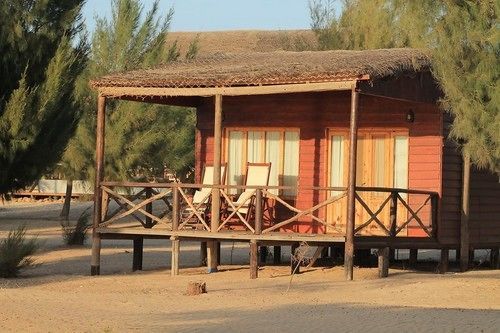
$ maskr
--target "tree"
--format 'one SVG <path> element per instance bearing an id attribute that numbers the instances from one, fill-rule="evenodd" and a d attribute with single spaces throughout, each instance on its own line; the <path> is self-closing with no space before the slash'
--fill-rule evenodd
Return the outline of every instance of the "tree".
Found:
<path id="1" fill-rule="evenodd" d="M 78 43 L 74 40 L 82 30 L 80 11 L 84 0 L 55 1 L 5 1 L 0 3 L 0 51 L 2 55 L 0 59 L 0 133 L 0 194 L 4 195 L 10 191 L 27 186 L 53 167 L 56 162 L 60 160 L 62 153 L 74 131 L 79 114 L 79 108 L 75 100 L 75 80 L 85 65 L 87 48 L 83 37 Z"/>
<path id="2" fill-rule="evenodd" d="M 432 27 L 440 13 L 441 4 L 437 1 L 429 0 L 416 1 L 396 0 L 345 0 L 341 1 L 325 0 L 316 0 L 309 3 L 311 18 L 311 26 L 318 39 L 320 49 L 368 49 L 406 47 L 422 47 L 430 43 L 432 36 Z M 336 6 L 343 10 L 338 14 L 335 11 Z"/>
<path id="3" fill-rule="evenodd" d="M 105 174 L 116 180 L 144 180 L 162 175 L 165 167 L 179 175 L 187 173 L 194 163 L 194 132 L 195 116 L 193 111 L 185 108 L 110 100 L 107 105 L 106 131 L 108 135 L 105 145 L 106 156 L 105 163 Z M 180 54 L 176 43 L 169 46 L 164 43 L 173 14 L 172 8 L 163 19 L 158 14 L 158 1 L 154 2 L 150 10 L 144 16 L 139 0 L 113 0 L 112 5 L 112 16 L 110 22 L 104 18 L 98 18 L 91 45 L 91 60 L 84 76 L 84 81 L 114 72 L 145 68 L 178 59 Z M 62 163 L 62 169 L 69 179 L 92 179 L 94 170 L 95 138 L 97 93 L 87 88 L 84 103 L 84 113 L 74 137 L 65 153 Z M 189 47 L 186 58 L 193 58 L 197 51 L 197 41 Z"/>
<path id="4" fill-rule="evenodd" d="M 476 166 L 489 169 L 496 172 L 500 172 L 500 114 L 498 106 L 500 102 L 500 89 L 498 85 L 500 74 L 500 34 L 498 28 L 498 15 L 500 11 L 500 2 L 493 0 L 480 1 L 446 0 L 444 4 L 444 13 L 435 28 L 436 38 L 436 45 L 433 49 L 433 71 L 444 93 L 442 104 L 445 109 L 453 115 L 454 120 L 450 134 L 454 138 L 462 143 L 463 154 L 473 162 Z"/>

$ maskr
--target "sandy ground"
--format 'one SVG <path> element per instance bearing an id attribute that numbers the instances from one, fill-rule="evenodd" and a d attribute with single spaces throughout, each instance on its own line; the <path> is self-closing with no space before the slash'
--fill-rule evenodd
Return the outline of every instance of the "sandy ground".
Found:
<path id="1" fill-rule="evenodd" d="M 374 268 L 356 268 L 354 282 L 343 281 L 343 267 L 313 268 L 293 277 L 291 284 L 288 265 L 261 267 L 258 280 L 250 280 L 248 268 L 248 244 L 223 244 L 221 273 L 206 274 L 204 268 L 199 268 L 199 244 L 187 242 L 181 244 L 181 276 L 170 277 L 170 242 L 158 240 L 145 242 L 144 271 L 131 272 L 131 241 L 104 241 L 101 266 L 102 276 L 89 277 L 90 246 L 68 248 L 63 244 L 57 218 L 62 204 L 29 204 L 0 206 L 0 238 L 5 237 L 9 229 L 23 223 L 44 242 L 43 248 L 36 258 L 39 266 L 24 271 L 21 279 L 0 279 L 0 332 L 15 332 L 119 332 L 123 331 L 182 332 L 310 332 L 500 332 L 500 270 L 475 270 L 465 273 L 435 274 L 431 272 L 391 269 L 389 278 L 378 279 Z M 189 281 L 205 281 L 209 293 L 197 296 L 184 295 Z M 90 203 L 74 203 L 71 218 L 75 219 Z M 423 253 L 423 257 L 431 258 L 437 254 L 431 251 Z M 284 262 L 289 258 L 289 252 L 284 251 Z"/>

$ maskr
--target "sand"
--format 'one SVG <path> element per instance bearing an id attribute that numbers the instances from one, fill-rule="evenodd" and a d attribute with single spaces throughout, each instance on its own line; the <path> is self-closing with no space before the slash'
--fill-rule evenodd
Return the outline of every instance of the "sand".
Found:
<path id="1" fill-rule="evenodd" d="M 53 204 L 19 204 L 0 207 L 0 238 L 5 236 L 10 228 L 26 222 L 31 232 L 44 241 L 43 250 L 35 256 L 39 266 L 24 271 L 20 279 L 0 279 L 0 332 L 111 332 L 134 331 L 169 332 L 377 332 L 500 332 L 500 270 L 473 270 L 466 273 L 449 273 L 441 275 L 430 272 L 391 269 L 389 278 L 378 280 L 375 268 L 355 268 L 355 282 L 344 281 L 342 267 L 313 268 L 293 277 L 289 291 L 290 278 L 288 265 L 261 267 L 258 280 L 250 280 L 248 266 L 248 244 L 224 244 L 221 271 L 214 274 L 207 274 L 205 269 L 197 267 L 199 260 L 198 243 L 182 242 L 181 267 L 180 276 L 170 277 L 170 241 L 155 240 L 145 242 L 144 271 L 131 272 L 131 241 L 103 241 L 101 276 L 90 278 L 90 245 L 69 248 L 62 243 L 57 217 L 61 203 Z M 189 281 L 205 281 L 209 293 L 196 296 L 184 295 Z M 90 203 L 75 203 L 71 218 L 76 218 Z M 285 260 L 289 253 L 284 251 Z"/>

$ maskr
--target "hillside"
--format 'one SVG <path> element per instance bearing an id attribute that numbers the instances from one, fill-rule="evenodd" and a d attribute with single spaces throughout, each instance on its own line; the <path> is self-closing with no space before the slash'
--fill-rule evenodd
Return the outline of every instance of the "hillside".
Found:
<path id="1" fill-rule="evenodd" d="M 231 53 L 235 53 L 252 51 L 257 52 L 284 50 L 293 50 L 298 51 L 317 48 L 317 41 L 314 33 L 310 30 L 278 30 L 274 31 L 260 30 L 237 30 L 233 31 L 190 32 L 170 32 L 167 37 L 167 43 L 170 44 L 177 40 L 181 54 L 184 54 L 188 48 L 190 43 L 199 37 L 199 54 L 206 54 L 218 52 Z"/>

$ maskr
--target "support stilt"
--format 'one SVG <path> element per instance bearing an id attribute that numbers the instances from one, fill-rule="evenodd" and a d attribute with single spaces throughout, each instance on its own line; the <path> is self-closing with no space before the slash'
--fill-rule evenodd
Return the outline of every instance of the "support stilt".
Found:
<path id="1" fill-rule="evenodd" d="M 380 248 L 378 251 L 378 270 L 379 276 L 380 278 L 384 278 L 388 276 L 389 268 L 389 247 L 383 247 L 385 248 Z"/>
<path id="2" fill-rule="evenodd" d="M 445 248 L 447 249 L 441 249 L 441 257 L 440 261 L 439 270 L 440 274 L 444 274 L 448 271 L 449 265 L 449 249 Z"/>
<path id="3" fill-rule="evenodd" d="M 273 249 L 273 264 L 277 265 L 281 264 L 281 246 L 274 246 Z"/>
<path id="4" fill-rule="evenodd" d="M 409 252 L 409 265 L 411 268 L 415 268 L 417 264 L 418 258 L 418 249 L 410 249 Z"/>
<path id="5" fill-rule="evenodd" d="M 256 279 L 258 276 L 258 246 L 256 241 L 251 239 L 250 244 L 250 279 Z"/>
<path id="6" fill-rule="evenodd" d="M 492 248 L 490 254 L 490 265 L 492 269 L 498 269 L 500 268 L 499 263 L 499 258 L 500 250 L 497 246 L 497 248 Z"/>
<path id="7" fill-rule="evenodd" d="M 200 266 L 204 266 L 207 265 L 207 242 L 201 242 L 200 245 Z"/>
<path id="8" fill-rule="evenodd" d="M 176 237 L 171 237 L 171 266 L 171 275 L 174 276 L 179 275 L 179 261 L 180 243 L 179 239 Z"/>
<path id="9" fill-rule="evenodd" d="M 134 271 L 138 270 L 142 270 L 143 260 L 143 239 L 142 237 L 140 238 L 135 238 L 133 241 L 133 255 L 132 270 Z"/>

